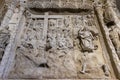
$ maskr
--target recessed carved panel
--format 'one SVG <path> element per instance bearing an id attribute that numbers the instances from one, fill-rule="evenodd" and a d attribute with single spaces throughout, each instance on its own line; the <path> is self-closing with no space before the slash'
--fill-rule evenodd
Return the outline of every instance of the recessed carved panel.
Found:
<path id="1" fill-rule="evenodd" d="M 27 23 L 27 27 L 25 26 L 23 33 L 21 37 L 21 42 L 19 46 L 17 47 L 16 51 L 17 55 L 16 56 L 14 69 L 12 70 L 11 75 L 12 77 L 25 78 L 41 78 L 45 79 L 50 78 L 71 78 L 69 79 L 76 78 L 97 78 L 106 77 L 110 78 L 111 76 L 111 69 L 109 65 L 107 64 L 105 59 L 103 55 L 105 54 L 101 41 L 102 38 L 99 37 L 100 33 L 99 32 L 99 27 L 96 21 L 95 22 L 96 18 L 95 15 L 87 14 L 89 15 L 59 15 L 63 17 L 59 18 L 55 17 L 51 17 L 55 15 L 51 15 L 46 18 L 40 18 L 30 19 L 28 25 Z M 48 23 L 44 22 L 47 20 Z M 44 30 L 47 29 L 45 33 Z M 47 23 L 47 27 L 45 26 Z"/>

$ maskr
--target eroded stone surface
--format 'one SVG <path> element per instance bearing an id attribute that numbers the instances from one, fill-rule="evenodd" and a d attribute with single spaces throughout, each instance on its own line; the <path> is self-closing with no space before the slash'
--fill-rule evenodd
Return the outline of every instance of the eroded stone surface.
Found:
<path id="1" fill-rule="evenodd" d="M 9 42 L 10 38 L 10 33 L 8 29 L 9 28 L 4 28 L 6 29 L 0 29 L 0 63 L 1 61 L 3 56 L 6 48 Z"/>
<path id="2" fill-rule="evenodd" d="M 0 78 L 24 79 L 22 78 L 29 79 L 34 79 L 32 78 L 39 79 L 79 79 L 114 79 L 119 78 L 120 72 L 119 68 L 120 58 L 118 58 L 120 54 L 120 44 L 119 46 L 120 40 L 119 41 L 120 35 L 119 31 L 120 27 L 119 18 L 117 10 L 113 0 L 110 1 L 106 0 L 82 0 L 80 1 L 76 0 L 70 1 L 72 0 L 64 0 L 66 1 L 61 0 L 57 1 L 53 0 L 40 1 L 36 0 L 20 0 L 16 1 L 14 0 L 9 2 L 8 8 L 1 27 L 6 30 L 4 30 L 6 34 L 0 33 L 0 39 L 1 55 L 5 51 L 7 52 L 0 57 L 2 61 L 0 72 Z M 6 49 L 9 39 L 10 39 L 9 45 L 7 49 Z M 7 30 L 6 26 L 7 24 L 10 30 Z M 4 59 L 1 58 L 4 57 Z"/>
<path id="3" fill-rule="evenodd" d="M 16 50 L 17 55 L 16 56 L 14 69 L 11 73 L 13 77 L 24 78 L 28 78 L 32 77 L 37 78 L 41 77 L 44 78 L 78 78 L 76 77 L 83 78 L 98 78 L 103 77 L 105 78 L 106 73 L 105 69 L 102 68 L 103 65 L 106 65 L 104 57 L 102 56 L 104 53 L 101 47 L 102 45 L 100 44 L 99 37 L 97 37 L 99 33 L 96 26 L 95 19 L 94 17 L 90 17 L 93 15 L 88 14 L 90 15 L 85 15 L 79 16 L 81 15 L 71 16 L 72 15 L 64 16 L 62 14 L 63 18 L 61 19 L 48 19 L 47 36 L 45 40 L 47 41 L 42 40 L 42 36 L 44 36 L 42 31 L 44 28 L 44 20 L 40 19 L 35 19 L 30 22 L 24 29 L 23 33 L 21 37 L 21 42 L 17 49 Z M 76 23 L 75 20 L 77 20 L 82 23 Z M 110 72 L 109 70 L 108 76 L 111 77 Z M 82 19 L 84 19 L 86 23 L 84 23 Z M 81 30 L 81 34 L 83 35 L 80 35 L 80 29 Z M 31 71 L 29 73 L 29 70 L 33 70 Z M 82 43 L 81 41 L 82 38 Z M 39 72 L 40 69 L 40 74 Z"/>

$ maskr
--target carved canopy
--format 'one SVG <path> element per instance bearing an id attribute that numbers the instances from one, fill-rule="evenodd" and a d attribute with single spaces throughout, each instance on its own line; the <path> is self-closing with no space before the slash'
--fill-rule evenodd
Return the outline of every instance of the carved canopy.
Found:
<path id="1" fill-rule="evenodd" d="M 57 9 L 92 9 L 93 5 L 93 1 L 95 0 L 27 0 L 27 4 L 29 8 L 33 8 L 46 9 L 54 8 Z"/>

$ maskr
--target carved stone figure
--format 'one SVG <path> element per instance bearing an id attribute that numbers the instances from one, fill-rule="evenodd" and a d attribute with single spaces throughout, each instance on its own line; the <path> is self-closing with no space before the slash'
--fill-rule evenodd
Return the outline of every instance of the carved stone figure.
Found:
<path id="1" fill-rule="evenodd" d="M 53 29 L 48 31 L 47 42 L 47 46 L 50 50 L 50 48 L 55 49 L 56 47 L 56 30 Z"/>
<path id="2" fill-rule="evenodd" d="M 120 58 L 120 32 L 119 28 L 117 28 L 114 24 L 112 27 L 111 25 L 110 36 L 110 37 L 114 46 L 115 46 L 115 48 Z"/>
<path id="3" fill-rule="evenodd" d="M 64 23 L 65 27 L 69 27 L 71 23 L 70 22 L 71 18 L 72 17 L 68 16 L 66 18 L 65 16 Z"/>
<path id="4" fill-rule="evenodd" d="M 86 72 L 85 73 L 86 69 L 87 66 L 85 62 L 82 66 L 82 70 L 80 72 L 83 74 L 87 73 Z"/>
<path id="5" fill-rule="evenodd" d="M 73 43 L 71 35 L 71 31 L 67 29 L 65 29 L 63 30 L 65 41 L 66 39 L 66 44 L 67 48 L 71 48 L 69 49 L 73 48 Z"/>
<path id="6" fill-rule="evenodd" d="M 107 65 L 105 63 L 102 67 L 105 74 L 105 76 L 109 76 L 110 74 L 109 73 L 109 69 Z"/>
<path id="7" fill-rule="evenodd" d="M 86 28 L 85 28 L 81 30 L 79 30 L 78 37 L 79 37 L 81 46 L 83 51 L 89 51 L 87 52 L 91 51 L 90 52 L 94 50 L 95 48 L 95 46 L 93 42 L 94 38 L 91 32 Z"/>
<path id="8" fill-rule="evenodd" d="M 49 28 L 49 29 L 53 29 L 57 27 L 56 23 L 57 23 L 56 19 L 50 19 L 48 24 Z"/>
<path id="9" fill-rule="evenodd" d="M 51 19 L 50 18 L 48 27 L 49 31 L 48 29 L 47 39 L 47 43 L 46 48 L 47 50 L 52 49 L 56 49 L 56 26 L 57 28 L 56 24 L 56 20 L 55 19 Z"/>
<path id="10" fill-rule="evenodd" d="M 58 43 L 59 49 L 67 49 L 67 45 L 66 40 L 64 36 L 64 34 L 60 35 L 58 37 Z"/>

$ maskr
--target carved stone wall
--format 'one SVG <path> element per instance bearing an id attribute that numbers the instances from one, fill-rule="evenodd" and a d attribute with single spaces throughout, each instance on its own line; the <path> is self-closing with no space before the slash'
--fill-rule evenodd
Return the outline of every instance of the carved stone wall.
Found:
<path id="1" fill-rule="evenodd" d="M 120 79 L 120 30 L 119 13 L 114 0 L 108 1 L 110 0 L 9 0 L 11 1 L 6 0 L 6 5 L 8 8 L 5 14 L 1 20 L 2 23 L 0 29 L 0 78 L 5 79 L 62 79 Z"/>

